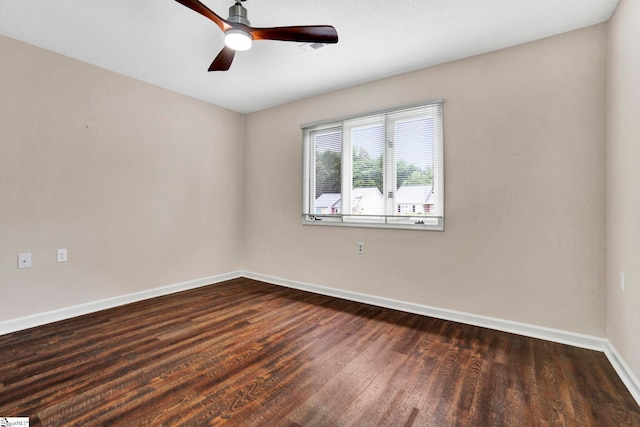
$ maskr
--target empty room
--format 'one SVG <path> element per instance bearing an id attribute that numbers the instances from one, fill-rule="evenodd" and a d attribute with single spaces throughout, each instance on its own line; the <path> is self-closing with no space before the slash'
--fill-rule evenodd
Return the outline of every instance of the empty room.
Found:
<path id="1" fill-rule="evenodd" d="M 206 0 L 76 1 L 2 0 L 0 8 L 0 426 L 143 425 L 332 426 L 640 426 L 640 2 L 636 0 L 502 0 L 310 1 Z"/>

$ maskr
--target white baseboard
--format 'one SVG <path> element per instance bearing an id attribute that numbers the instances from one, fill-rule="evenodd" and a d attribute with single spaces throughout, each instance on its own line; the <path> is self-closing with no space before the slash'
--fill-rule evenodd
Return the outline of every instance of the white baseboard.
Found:
<path id="1" fill-rule="evenodd" d="M 217 275 L 147 290 L 101 300 L 73 306 L 51 311 L 0 322 L 0 335 L 18 331 L 99 311 L 140 301 L 200 287 L 240 277 L 242 276 L 242 271 L 236 271 Z"/>
<path id="2" fill-rule="evenodd" d="M 243 277 L 291 288 L 392 309 L 516 334 L 603 352 L 636 401 L 640 404 L 640 382 L 608 339 L 545 327 L 423 305 L 377 296 L 327 287 L 245 271 L 235 271 L 222 274 L 124 295 L 29 316 L 0 322 L 0 335 L 35 327 L 143 300 Z"/>
<path id="3" fill-rule="evenodd" d="M 611 342 L 607 338 L 604 352 L 608 359 L 620 378 L 636 401 L 640 406 L 640 382 L 618 352 Z"/>
<path id="4" fill-rule="evenodd" d="M 269 283 L 339 298 L 431 317 L 502 331 L 593 350 L 604 351 L 606 339 L 588 335 L 490 317 L 434 307 L 366 294 L 327 287 L 270 276 L 244 270 L 242 276 Z"/>
<path id="5" fill-rule="evenodd" d="M 282 286 L 334 297 L 436 318 L 502 331 L 582 348 L 604 352 L 613 367 L 635 400 L 640 406 L 640 382 L 608 339 L 545 327 L 450 310 L 422 305 L 381 297 L 327 287 L 270 276 L 243 270 L 242 276 L 248 278 Z"/>

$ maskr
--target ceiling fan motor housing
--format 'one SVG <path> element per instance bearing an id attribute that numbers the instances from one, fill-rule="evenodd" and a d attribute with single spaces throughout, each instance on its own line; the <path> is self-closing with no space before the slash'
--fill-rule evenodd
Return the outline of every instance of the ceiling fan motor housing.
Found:
<path id="1" fill-rule="evenodd" d="M 230 22 L 242 24 L 250 27 L 250 23 L 248 19 L 248 13 L 245 7 L 238 1 L 234 5 L 229 8 L 229 16 L 228 21 Z"/>

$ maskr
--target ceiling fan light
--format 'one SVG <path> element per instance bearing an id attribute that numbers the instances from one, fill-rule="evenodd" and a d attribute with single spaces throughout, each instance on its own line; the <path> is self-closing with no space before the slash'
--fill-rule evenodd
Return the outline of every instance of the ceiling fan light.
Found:
<path id="1" fill-rule="evenodd" d="M 225 32 L 225 44 L 230 48 L 237 51 L 244 51 L 250 49 L 252 45 L 252 39 L 250 35 L 246 32 L 242 30 L 238 29 L 230 29 Z"/>

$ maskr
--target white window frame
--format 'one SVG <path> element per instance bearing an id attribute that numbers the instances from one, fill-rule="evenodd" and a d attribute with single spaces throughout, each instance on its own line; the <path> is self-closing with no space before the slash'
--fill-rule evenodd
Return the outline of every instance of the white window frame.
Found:
<path id="1" fill-rule="evenodd" d="M 306 225 L 364 227 L 444 231 L 444 168 L 442 99 L 396 109 L 373 112 L 357 116 L 353 116 L 302 125 L 303 133 L 303 207 L 302 222 Z M 395 215 L 399 207 L 396 202 L 396 170 L 394 133 L 397 123 L 410 120 L 414 117 L 424 117 L 424 112 L 416 110 L 415 116 L 407 115 L 413 109 L 434 105 L 439 104 L 440 112 L 439 116 L 433 115 L 433 119 L 438 119 L 436 125 L 437 130 L 434 145 L 433 186 L 436 197 L 435 205 L 438 209 L 435 214 L 425 213 L 413 216 Z M 383 125 L 385 129 L 385 147 L 383 151 L 383 211 L 384 215 L 351 215 L 352 166 L 353 168 L 351 130 L 377 125 Z M 324 131 L 328 133 L 338 131 L 342 132 L 341 175 L 341 214 L 316 214 L 311 195 L 315 195 L 315 166 L 315 149 L 311 136 Z"/>

